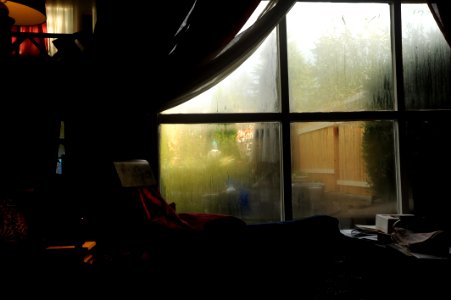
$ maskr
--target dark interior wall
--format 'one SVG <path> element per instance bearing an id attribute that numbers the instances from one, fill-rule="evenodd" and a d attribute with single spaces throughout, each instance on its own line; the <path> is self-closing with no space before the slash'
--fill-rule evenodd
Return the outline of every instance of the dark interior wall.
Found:
<path id="1" fill-rule="evenodd" d="M 178 83 L 166 79 L 171 78 L 171 74 L 166 74 L 169 67 L 168 55 L 172 46 L 173 38 L 182 22 L 193 1 L 158 1 L 140 2 L 136 9 L 131 13 L 126 10 L 132 7 L 124 7 L 123 2 L 115 0 L 97 0 L 97 20 L 94 32 L 92 58 L 92 67 L 96 69 L 96 76 L 93 80 L 95 84 L 94 88 L 97 95 L 103 99 L 109 94 L 114 96 L 121 95 L 120 106 L 115 107 L 131 106 L 135 109 L 144 109 L 150 111 L 157 107 L 162 94 L 175 87 Z"/>
<path id="2" fill-rule="evenodd" d="M 117 214 L 117 211 L 111 211 L 116 207 L 121 207 L 116 203 L 120 200 L 117 193 L 119 185 L 118 179 L 113 166 L 114 161 L 134 159 L 145 159 L 151 162 L 155 162 L 158 156 L 155 132 L 155 127 L 153 123 L 154 118 L 146 112 L 125 109 L 120 111 L 72 114 L 65 119 L 66 159 L 64 169 L 64 201 L 76 209 L 68 209 L 77 215 L 72 218 L 79 227 L 80 218 L 85 218 L 94 231 L 112 214 Z"/>
<path id="3" fill-rule="evenodd" d="M 32 188 L 44 184 L 55 171 L 56 163 L 55 157 L 57 154 L 56 139 L 58 132 L 58 124 L 56 119 L 56 115 L 51 112 L 39 112 L 25 109 L 19 110 L 3 110 L 0 114 L 0 184 L 3 190 L 13 190 L 25 188 Z"/>
<path id="4" fill-rule="evenodd" d="M 421 122 L 415 121 L 408 122 L 407 129 L 407 136 L 406 153 L 409 153 L 406 157 L 408 166 L 411 193 L 413 198 L 414 209 L 414 213 L 419 216 L 423 216 L 438 223 L 442 227 L 451 229 L 451 199 L 450 194 L 451 172 L 451 144 L 446 141 L 450 127 L 449 120 L 445 117 Z"/>
<path id="5" fill-rule="evenodd" d="M 136 49 L 129 46 L 134 45 L 140 45 L 138 52 L 146 53 L 148 57 L 157 57 L 162 58 L 166 57 L 170 50 L 173 37 L 176 33 L 194 2 L 194 0 L 158 1 L 141 2 L 136 7 L 128 6 L 124 6 L 122 1 L 114 0 L 96 0 L 97 21 L 94 33 L 98 42 L 98 46 L 103 49 L 108 48 L 111 41 L 118 41 L 116 47 L 111 51 L 101 51 L 108 57 L 124 54 L 129 54 L 136 53 Z M 128 57 L 134 60 L 137 56 Z M 148 48 L 148 42 L 152 44 Z"/>
<path id="6" fill-rule="evenodd" d="M 13 217 L 16 208 L 26 216 L 28 237 L 40 235 L 45 219 L 45 204 L 46 198 L 41 192 L 47 189 L 55 174 L 57 149 L 56 139 L 58 132 L 58 124 L 56 116 L 53 112 L 32 110 L 23 105 L 22 109 L 3 108 L 0 113 L 0 205 L 8 204 L 11 209 L 6 211 L 12 213 L 9 217 Z M 1 233 L 0 244 L 5 233 L 5 223 L 5 210 L 2 210 L 0 217 Z M 10 233 L 16 234 L 15 239 L 23 238 L 12 226 Z M 7 102 L 7 96 L 2 100 Z"/>
<path id="7" fill-rule="evenodd" d="M 101 180 L 98 175 L 108 168 L 101 168 L 105 165 L 111 165 L 112 161 L 132 159 L 143 159 L 152 160 L 154 142 L 154 124 L 152 123 L 153 117 L 148 113 L 137 110 L 123 109 L 125 110 L 108 112 L 104 111 L 88 113 L 76 113 L 69 116 L 65 119 L 66 149 L 67 158 L 66 165 L 66 172 L 72 176 L 77 180 L 93 177 L 93 181 Z"/>
<path id="8" fill-rule="evenodd" d="M 29 219 L 33 224 L 33 231 L 47 239 L 61 240 L 77 238 L 88 231 L 93 235 L 98 224 L 108 214 L 111 203 L 117 200 L 115 193 L 119 184 L 112 163 L 117 160 L 138 159 L 145 159 L 156 164 L 158 155 L 153 114 L 132 110 L 90 113 L 82 112 L 62 115 L 58 113 L 39 110 L 24 110 L 4 111 L 0 117 L 0 187 L 1 195 L 11 196 L 27 211 Z M 56 175 L 56 163 L 58 152 L 59 119 L 65 122 L 65 137 L 66 159 L 63 164 L 63 176 Z"/>

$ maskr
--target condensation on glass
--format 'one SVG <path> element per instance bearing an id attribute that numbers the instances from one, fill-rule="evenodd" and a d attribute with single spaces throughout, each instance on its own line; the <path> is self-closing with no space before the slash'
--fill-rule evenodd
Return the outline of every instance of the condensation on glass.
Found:
<path id="1" fill-rule="evenodd" d="M 297 2 L 287 16 L 288 82 L 290 113 L 313 112 L 394 111 L 394 87 L 390 30 L 390 8 L 388 3 L 315 3 Z M 282 202 L 288 205 L 290 201 L 283 201 L 281 159 L 280 123 L 180 124 L 163 124 L 160 128 L 160 184 L 162 193 L 169 202 L 176 202 L 178 212 L 191 211 L 232 214 L 242 218 L 249 223 L 280 221 L 282 217 Z M 360 223 L 373 224 L 377 213 L 396 213 L 398 205 L 396 163 L 396 116 L 391 120 L 325 122 L 299 122 L 295 115 L 291 124 L 291 178 L 283 178 L 291 183 L 293 219 L 297 219 L 312 215 L 325 214 L 338 217 L 342 229 Z M 431 15 L 427 5 L 402 4 L 404 81 L 406 109 L 450 108 L 450 50 Z M 274 31 L 249 60 L 216 86 L 195 98 L 164 113 L 253 113 L 280 112 L 278 65 L 276 35 Z M 401 124 L 407 128 L 403 159 L 407 160 L 409 180 L 414 184 L 411 192 L 426 199 L 432 195 L 434 199 L 422 203 L 436 203 L 446 184 L 433 171 L 443 165 L 443 173 L 451 167 L 449 161 L 442 162 L 438 159 L 450 151 L 449 147 L 440 146 L 446 122 L 432 120 L 412 121 Z"/>
<path id="2" fill-rule="evenodd" d="M 162 194 L 168 202 L 174 202 L 178 212 L 192 212 L 219 213 L 237 216 L 249 223 L 254 223 L 272 221 L 281 221 L 281 188 L 280 127 L 279 123 L 229 123 L 227 124 L 161 124 L 160 129 L 160 159 L 161 163 L 160 184 Z"/>
<path id="3" fill-rule="evenodd" d="M 376 3 L 304 3 L 298 2 L 287 15 L 288 57 L 290 108 L 291 112 L 311 112 L 318 111 L 323 112 L 346 111 L 386 110 L 393 110 L 393 96 L 392 64 L 390 36 L 390 13 L 388 4 Z"/>
<path id="4" fill-rule="evenodd" d="M 291 124 L 292 182 L 292 195 L 293 215 L 295 219 L 313 215 L 325 214 L 337 217 L 340 221 L 342 227 L 349 227 L 356 223 L 374 223 L 375 213 L 396 213 L 397 206 L 393 125 L 393 121 L 355 121 L 353 122 L 300 122 Z"/>
<path id="5" fill-rule="evenodd" d="M 274 30 L 270 35 L 256 51 L 239 67 L 227 77 L 218 84 L 201 94 L 184 103 L 163 112 L 163 114 L 208 113 L 249 113 L 272 112 L 280 112 L 280 106 L 278 94 L 277 67 L 277 58 L 276 35 Z"/>
<path id="6" fill-rule="evenodd" d="M 278 75 L 278 57 L 277 38 L 276 29 L 272 32 L 246 61 L 228 76 L 221 80 L 218 84 L 201 94 L 184 103 L 162 112 L 162 114 L 217 113 L 265 113 L 280 112 L 280 107 Z M 240 32 L 252 25 L 269 2 L 267 1 L 262 1 L 244 26 Z"/>
<path id="7" fill-rule="evenodd" d="M 406 107 L 408 109 L 447 109 L 451 108 L 451 50 L 431 13 L 427 4 L 402 4 L 402 31 L 404 83 Z"/>

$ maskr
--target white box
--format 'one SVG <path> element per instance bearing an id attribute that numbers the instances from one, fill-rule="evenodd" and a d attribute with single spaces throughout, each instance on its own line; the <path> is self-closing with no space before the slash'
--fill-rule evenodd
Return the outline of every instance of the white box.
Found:
<path id="1" fill-rule="evenodd" d="M 412 217 L 415 215 L 411 214 L 376 214 L 375 221 L 375 225 L 376 229 L 381 231 L 385 233 L 391 233 L 393 230 L 393 224 L 401 218 L 406 217 Z"/>

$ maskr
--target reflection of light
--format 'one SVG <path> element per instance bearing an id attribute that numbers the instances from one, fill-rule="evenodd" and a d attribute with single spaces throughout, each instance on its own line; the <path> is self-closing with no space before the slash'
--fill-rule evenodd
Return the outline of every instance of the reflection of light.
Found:
<path id="1" fill-rule="evenodd" d="M 264 9 L 269 3 L 269 1 L 261 1 L 260 3 L 244 25 L 242 29 L 240 30 L 238 34 L 250 27 L 257 19 Z"/>
<path id="2" fill-rule="evenodd" d="M 254 128 L 247 128 L 243 129 L 239 129 L 237 132 L 236 138 L 237 142 L 241 143 L 246 142 L 253 140 L 254 136 Z"/>
<path id="3" fill-rule="evenodd" d="M 227 193 L 235 192 L 236 190 L 237 189 L 233 186 L 231 185 L 227 187 L 226 190 Z"/>
<path id="4" fill-rule="evenodd" d="M 42 24 L 46 22 L 46 8 L 44 0 L 35 0 L 31 1 L 27 0 L 13 0 L 9 1 L 5 0 L 0 0 L 0 2 L 8 8 L 9 13 L 9 17 L 13 18 L 15 22 L 14 25 L 24 26 L 34 25 L 38 25 Z"/>
<path id="5" fill-rule="evenodd" d="M 66 5 L 56 5 L 48 4 L 46 8 L 48 13 L 47 26 L 47 31 L 51 33 L 75 33 L 78 29 L 78 23 L 76 18 L 74 18 L 74 11 L 72 6 Z M 57 50 L 53 43 L 49 43 L 49 54 L 54 55 L 57 51 Z M 49 40 L 53 42 L 53 38 Z"/>
<path id="6" fill-rule="evenodd" d="M 57 174 L 61 175 L 62 173 L 62 159 L 60 158 L 57 160 L 56 173 Z"/>
<path id="7" fill-rule="evenodd" d="M 207 157 L 211 159 L 212 158 L 218 158 L 220 156 L 221 152 L 220 150 L 216 149 L 211 149 L 208 153 Z"/>
<path id="8" fill-rule="evenodd" d="M 403 39 L 406 39 L 410 33 L 418 34 L 422 31 L 418 30 L 411 30 L 420 26 L 420 27 L 424 29 L 424 34 L 428 35 L 430 31 L 435 31 L 439 30 L 436 22 L 433 17 L 427 4 L 403 4 L 402 9 L 402 15 Z"/>

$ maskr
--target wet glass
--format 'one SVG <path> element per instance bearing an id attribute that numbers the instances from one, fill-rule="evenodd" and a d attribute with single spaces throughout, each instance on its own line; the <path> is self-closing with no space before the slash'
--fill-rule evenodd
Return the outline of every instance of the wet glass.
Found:
<path id="1" fill-rule="evenodd" d="M 178 212 L 192 212 L 219 213 L 237 216 L 249 223 L 254 223 L 272 221 L 281 221 L 281 174 L 280 125 L 276 123 L 228 123 L 226 124 L 163 124 L 160 128 L 160 159 L 161 163 L 160 178 L 160 185 L 162 194 L 168 202 L 174 202 Z"/>
<path id="2" fill-rule="evenodd" d="M 313 215 L 325 214 L 337 217 L 340 221 L 341 226 L 349 228 L 356 223 L 365 223 L 374 224 L 375 213 L 396 213 L 397 208 L 394 141 L 392 121 L 355 121 L 353 122 L 300 122 L 291 124 L 292 182 L 292 195 L 293 215 L 295 219 Z"/>
<path id="3" fill-rule="evenodd" d="M 288 63 L 290 106 L 291 112 L 324 112 L 347 111 L 385 110 L 393 110 L 393 95 L 392 62 L 390 36 L 390 18 L 389 5 L 380 3 L 304 3 L 298 2 L 287 15 L 288 55 Z"/>

